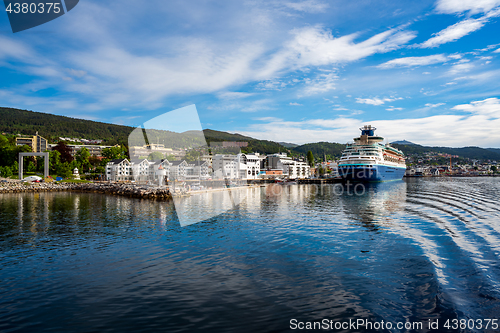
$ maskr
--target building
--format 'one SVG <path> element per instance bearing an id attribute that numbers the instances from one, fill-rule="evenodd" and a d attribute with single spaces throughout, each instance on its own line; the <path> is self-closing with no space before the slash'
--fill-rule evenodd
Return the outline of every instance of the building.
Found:
<path id="1" fill-rule="evenodd" d="M 186 180 L 205 180 L 211 177 L 210 176 L 210 175 L 208 163 L 205 161 L 196 161 L 194 162 L 189 162 L 185 168 L 186 175 L 185 173 Z"/>
<path id="2" fill-rule="evenodd" d="M 48 143 L 46 139 L 42 137 L 36 132 L 36 135 L 31 137 L 17 137 L 16 140 L 16 145 L 19 146 L 27 145 L 31 147 L 32 151 L 37 153 L 46 151 L 48 148 Z"/>
<path id="3" fill-rule="evenodd" d="M 113 181 L 127 181 L 132 180 L 133 176 L 132 171 L 132 166 L 130 162 L 126 159 L 116 159 L 107 163 L 106 168 L 106 180 Z"/>
<path id="4" fill-rule="evenodd" d="M 102 157 L 102 150 L 108 148 L 112 148 L 113 146 L 90 145 L 67 145 L 67 146 L 70 150 L 70 154 L 74 157 L 78 151 L 82 149 L 83 148 L 87 148 L 89 151 L 91 156 L 98 157 Z M 49 144 L 48 146 L 50 150 L 54 150 L 52 149 L 57 146 L 57 144 Z"/>
<path id="5" fill-rule="evenodd" d="M 131 158 L 135 158 L 146 157 L 155 152 L 159 152 L 165 157 L 168 155 L 172 155 L 176 158 L 183 158 L 186 154 L 185 150 L 180 150 L 182 149 L 175 150 L 171 148 L 167 148 L 162 144 L 149 144 L 151 145 L 135 146 L 130 146 L 129 150 Z"/>
<path id="6" fill-rule="evenodd" d="M 142 160 L 138 160 L 134 161 L 131 163 L 132 167 L 132 174 L 133 180 L 137 181 L 138 182 L 146 182 L 155 178 L 151 176 L 151 170 L 150 165 L 155 163 L 146 160 L 148 159 L 144 159 Z"/>
<path id="7" fill-rule="evenodd" d="M 183 161 L 173 161 L 169 162 L 170 166 L 169 171 L 169 179 L 172 180 L 185 180 L 187 172 L 186 171 L 188 164 L 185 160 L 181 160 Z"/>
<path id="8" fill-rule="evenodd" d="M 281 175 L 284 177 L 291 179 L 297 179 L 306 178 L 310 177 L 311 170 L 309 165 L 305 162 L 295 160 L 290 157 L 288 157 L 286 153 L 279 153 L 266 156 L 262 163 L 262 169 L 266 171 L 266 177 L 271 176 Z M 269 171 L 275 171 L 277 172 L 267 172 Z M 281 170 L 281 173 L 277 171 Z"/>

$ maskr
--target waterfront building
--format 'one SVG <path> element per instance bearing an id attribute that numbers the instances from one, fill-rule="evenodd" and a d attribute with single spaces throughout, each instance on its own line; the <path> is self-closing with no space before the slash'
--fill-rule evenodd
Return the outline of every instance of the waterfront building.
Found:
<path id="1" fill-rule="evenodd" d="M 180 161 L 175 161 L 169 162 L 170 166 L 169 167 L 169 179 L 172 180 L 186 180 L 186 170 L 188 166 L 188 163 L 184 160 Z"/>
<path id="2" fill-rule="evenodd" d="M 48 147 L 47 144 L 48 143 L 46 139 L 42 137 L 36 132 L 36 135 L 35 135 L 31 137 L 17 137 L 16 140 L 16 145 L 19 146 L 27 145 L 31 147 L 32 151 L 38 153 L 46 151 Z"/>
<path id="3" fill-rule="evenodd" d="M 132 167 L 132 172 L 133 180 L 137 181 L 138 182 L 145 182 L 149 180 L 151 180 L 150 173 L 150 165 L 155 163 L 149 161 L 146 159 L 141 159 L 143 160 L 138 160 L 134 161 L 131 163 Z"/>
<path id="4" fill-rule="evenodd" d="M 205 161 L 196 161 L 192 162 L 189 162 L 185 168 L 185 176 L 186 180 L 193 180 L 208 179 L 210 176 L 208 163 Z"/>
<path id="5" fill-rule="evenodd" d="M 132 180 L 132 166 L 130 162 L 126 159 L 116 159 L 107 163 L 106 168 L 106 180 L 115 181 L 125 181 Z"/>
<path id="6" fill-rule="evenodd" d="M 273 172 L 264 174 L 266 177 L 270 175 L 274 176 L 279 174 L 287 178 L 292 179 L 299 179 L 306 178 L 310 177 L 311 171 L 310 166 L 306 162 L 302 161 L 295 160 L 290 157 L 288 157 L 286 153 L 278 153 L 276 154 L 268 155 L 262 162 L 262 169 L 267 171 L 276 170 L 281 170 L 281 173 Z"/>

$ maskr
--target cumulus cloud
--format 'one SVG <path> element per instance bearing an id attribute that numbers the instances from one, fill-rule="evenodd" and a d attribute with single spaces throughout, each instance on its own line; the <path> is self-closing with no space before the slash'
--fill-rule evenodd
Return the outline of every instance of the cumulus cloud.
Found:
<path id="1" fill-rule="evenodd" d="M 480 101 L 474 101 L 468 104 L 457 105 L 451 109 L 454 110 L 463 111 L 473 113 L 478 115 L 493 116 L 497 119 L 500 115 L 500 100 L 496 98 L 490 98 Z"/>
<path id="2" fill-rule="evenodd" d="M 394 59 L 377 66 L 379 68 L 384 69 L 388 69 L 398 67 L 409 67 L 424 66 L 431 65 L 448 61 L 448 57 L 442 54 L 435 55 L 426 56 L 418 57 L 409 57 Z"/>
<path id="3" fill-rule="evenodd" d="M 377 134 L 392 140 L 399 139 L 404 139 L 426 145 L 435 145 L 457 147 L 476 145 L 486 147 L 500 147 L 500 134 L 498 130 L 500 126 L 500 101 L 496 98 L 490 98 L 485 100 L 454 106 L 454 110 L 468 112 L 464 115 L 441 115 L 419 118 L 367 121 L 350 117 L 340 117 L 333 119 L 314 119 L 302 121 L 285 121 L 281 119 L 271 119 L 261 124 L 250 125 L 250 127 L 241 134 L 257 138 L 298 143 L 302 144 L 310 142 L 326 141 L 343 143 L 349 141 L 359 134 L 357 129 L 365 124 L 371 124 L 377 128 Z"/>
<path id="4" fill-rule="evenodd" d="M 485 13 L 490 11 L 496 7 L 500 5 L 500 0 L 438 0 L 436 6 L 437 12 L 447 14 L 454 14 L 466 12 L 470 12 L 470 14 Z"/>
<path id="5" fill-rule="evenodd" d="M 455 41 L 473 32 L 482 28 L 487 22 L 485 18 L 478 19 L 467 19 L 450 26 L 443 30 L 437 33 L 431 38 L 418 46 L 424 48 L 432 48 L 437 47 L 442 44 Z"/>
<path id="6" fill-rule="evenodd" d="M 363 104 L 376 105 L 381 105 L 387 102 L 390 102 L 403 99 L 404 98 L 398 97 L 400 98 L 371 98 L 373 99 L 367 98 L 369 99 L 356 98 L 356 102 L 359 103 Z"/>

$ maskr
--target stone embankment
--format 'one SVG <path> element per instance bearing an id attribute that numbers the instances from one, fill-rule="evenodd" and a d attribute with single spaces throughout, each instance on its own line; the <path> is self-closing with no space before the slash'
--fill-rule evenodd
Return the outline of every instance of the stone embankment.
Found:
<path id="1" fill-rule="evenodd" d="M 44 192 L 67 191 L 84 192 L 99 193 L 131 197 L 164 200 L 169 200 L 173 198 L 169 190 L 165 188 L 145 187 L 122 184 L 96 183 L 21 183 L 17 183 L 6 183 L 0 184 L 0 193 Z"/>

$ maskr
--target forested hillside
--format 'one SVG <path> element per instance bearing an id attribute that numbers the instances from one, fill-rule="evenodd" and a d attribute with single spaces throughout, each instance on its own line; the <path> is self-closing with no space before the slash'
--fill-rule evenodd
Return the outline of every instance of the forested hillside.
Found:
<path id="1" fill-rule="evenodd" d="M 90 139 L 99 139 L 104 140 L 103 144 L 113 145 L 118 143 L 125 144 L 129 135 L 133 129 L 132 127 L 111 124 L 67 117 L 43 113 L 17 109 L 0 107 L 0 132 L 12 134 L 34 135 L 37 131 L 45 138 L 52 142 L 59 137 L 72 137 Z"/>

